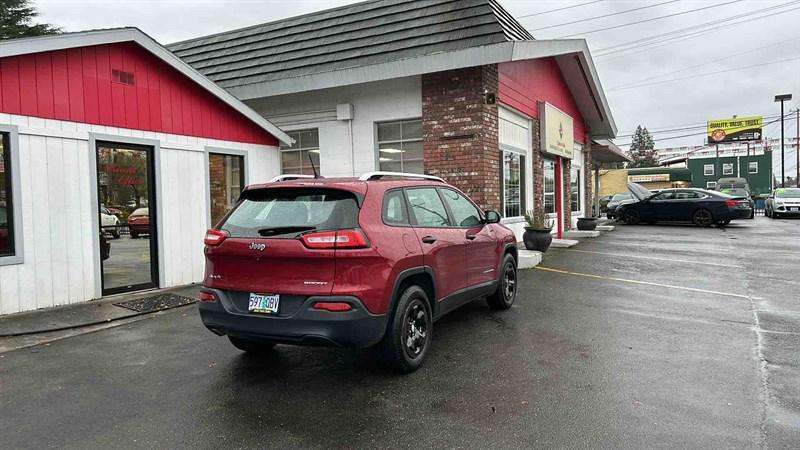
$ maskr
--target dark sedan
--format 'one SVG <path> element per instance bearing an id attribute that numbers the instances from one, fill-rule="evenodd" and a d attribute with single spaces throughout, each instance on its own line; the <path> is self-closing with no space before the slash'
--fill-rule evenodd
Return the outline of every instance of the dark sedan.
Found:
<path id="1" fill-rule="evenodd" d="M 667 222 L 691 222 L 698 226 L 727 225 L 732 220 L 749 218 L 751 211 L 747 198 L 735 197 L 721 193 L 700 189 L 685 188 L 681 189 L 667 189 L 655 194 L 638 184 L 634 183 L 628 183 L 628 187 L 635 200 L 631 203 L 622 205 L 617 209 L 618 217 L 628 224 Z"/>

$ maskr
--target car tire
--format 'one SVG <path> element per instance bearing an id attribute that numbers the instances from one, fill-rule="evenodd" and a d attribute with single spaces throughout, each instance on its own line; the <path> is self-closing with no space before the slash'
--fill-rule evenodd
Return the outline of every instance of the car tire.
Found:
<path id="1" fill-rule="evenodd" d="M 640 223 L 641 218 L 639 212 L 635 210 L 625 210 L 623 220 L 627 225 L 636 225 Z"/>
<path id="2" fill-rule="evenodd" d="M 433 327 L 432 313 L 428 294 L 419 286 L 413 285 L 408 287 L 400 294 L 395 308 L 391 316 L 387 330 L 382 340 L 378 345 L 384 362 L 390 367 L 403 373 L 412 373 L 422 365 L 431 343 Z"/>
<path id="3" fill-rule="evenodd" d="M 715 223 L 712 212 L 706 209 L 698 209 L 693 213 L 692 217 L 692 221 L 696 226 L 703 227 L 709 227 Z"/>
<path id="4" fill-rule="evenodd" d="M 506 254 L 503 259 L 501 266 L 500 275 L 498 282 L 498 286 L 495 292 L 487 297 L 487 302 L 490 308 L 496 310 L 507 310 L 512 306 L 516 298 L 518 285 L 517 270 L 517 266 L 516 261 L 512 255 Z"/>
<path id="5" fill-rule="evenodd" d="M 139 237 L 140 236 L 136 233 L 131 232 L 130 235 L 131 239 L 138 239 Z"/>
<path id="6" fill-rule="evenodd" d="M 613 220 L 613 214 L 609 213 L 607 213 L 607 219 L 611 220 L 612 218 Z"/>
<path id="7" fill-rule="evenodd" d="M 234 347 L 249 354 L 256 355 L 264 355 L 270 353 L 273 349 L 276 343 L 265 341 L 259 341 L 236 337 L 232 336 L 228 336 L 229 340 Z"/>
<path id="8" fill-rule="evenodd" d="M 112 237 L 116 238 L 114 239 L 118 239 L 120 238 L 120 234 L 118 230 L 115 229 L 115 230 L 111 232 Z"/>

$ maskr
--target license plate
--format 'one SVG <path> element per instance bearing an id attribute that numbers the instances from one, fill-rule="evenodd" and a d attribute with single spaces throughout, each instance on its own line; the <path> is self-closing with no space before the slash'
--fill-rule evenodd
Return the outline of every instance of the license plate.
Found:
<path id="1" fill-rule="evenodd" d="M 280 298 L 279 294 L 262 294 L 250 293 L 249 300 L 248 310 L 252 312 L 268 314 L 278 313 L 279 303 Z"/>

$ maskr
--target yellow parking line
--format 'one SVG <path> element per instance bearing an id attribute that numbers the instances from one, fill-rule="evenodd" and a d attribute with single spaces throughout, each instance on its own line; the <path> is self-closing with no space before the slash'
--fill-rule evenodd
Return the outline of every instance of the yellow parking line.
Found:
<path id="1" fill-rule="evenodd" d="M 664 284 L 637 280 L 633 280 L 599 275 L 575 272 L 545 267 L 537 266 L 534 269 L 545 271 L 567 275 L 579 276 L 592 278 L 636 284 L 669 288 L 702 293 L 726 296 L 747 299 L 759 299 L 756 297 L 752 297 L 745 295 L 709 290 Z"/>

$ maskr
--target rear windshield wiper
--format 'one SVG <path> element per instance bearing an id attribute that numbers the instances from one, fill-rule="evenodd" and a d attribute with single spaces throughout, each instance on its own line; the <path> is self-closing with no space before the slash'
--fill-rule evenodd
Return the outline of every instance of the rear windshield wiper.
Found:
<path id="1" fill-rule="evenodd" d="M 282 227 L 277 227 L 265 228 L 258 230 L 259 235 L 264 236 L 271 236 L 296 232 L 297 233 L 305 231 L 315 230 L 317 228 L 313 226 L 284 226 Z"/>

